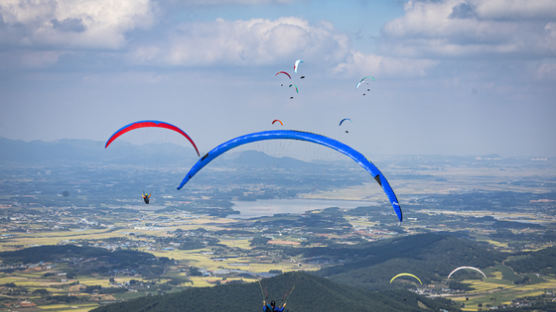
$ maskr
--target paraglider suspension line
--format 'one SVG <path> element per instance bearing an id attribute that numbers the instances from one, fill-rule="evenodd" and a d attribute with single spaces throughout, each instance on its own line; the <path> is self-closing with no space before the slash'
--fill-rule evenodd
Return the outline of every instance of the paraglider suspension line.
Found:
<path id="1" fill-rule="evenodd" d="M 261 293 L 262 296 L 265 301 L 266 299 L 267 301 L 268 297 L 266 293 L 266 291 L 264 291 L 264 289 L 259 279 L 258 282 L 258 283 L 260 287 Z"/>
<path id="2" fill-rule="evenodd" d="M 294 290 L 295 288 L 295 283 L 290 290 L 286 293 L 284 295 L 282 298 L 282 301 L 284 305 L 286 304 L 288 299 Z"/>

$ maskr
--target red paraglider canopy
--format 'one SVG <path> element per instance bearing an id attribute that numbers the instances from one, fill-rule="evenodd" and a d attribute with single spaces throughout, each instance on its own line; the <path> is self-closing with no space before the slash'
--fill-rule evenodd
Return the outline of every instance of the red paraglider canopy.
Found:
<path id="1" fill-rule="evenodd" d="M 283 74 L 287 75 L 289 79 L 291 79 L 291 75 L 288 73 L 284 71 L 280 71 L 276 73 L 275 76 L 280 75 L 278 74 Z"/>
<path id="2" fill-rule="evenodd" d="M 272 124 L 276 124 L 274 123 L 279 122 L 283 127 L 283 122 L 280 120 L 277 119 L 273 121 Z"/>
<path id="3" fill-rule="evenodd" d="M 163 128 L 175 131 L 179 133 L 187 139 L 191 143 L 195 150 L 198 156 L 200 156 L 199 150 L 193 140 L 182 130 L 176 126 L 162 121 L 150 120 L 146 120 L 144 121 L 139 121 L 131 123 L 121 128 L 114 133 L 106 142 L 105 147 L 106 148 L 116 139 L 120 136 L 132 130 L 140 128 L 151 127 Z"/>

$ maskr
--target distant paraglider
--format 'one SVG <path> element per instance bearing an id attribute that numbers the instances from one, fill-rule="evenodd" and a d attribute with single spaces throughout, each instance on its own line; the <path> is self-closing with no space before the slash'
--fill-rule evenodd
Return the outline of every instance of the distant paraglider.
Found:
<path id="1" fill-rule="evenodd" d="M 423 285 L 420 279 L 416 275 L 409 273 L 400 273 L 391 278 L 390 283 L 391 285 L 393 281 L 400 277 L 405 277 L 403 276 L 410 277 L 411 277 L 417 280 L 421 286 Z"/>
<path id="2" fill-rule="evenodd" d="M 274 121 L 273 119 L 272 125 L 275 125 L 273 124 L 278 123 L 282 126 L 283 126 L 283 122 L 281 120 L 275 119 Z"/>
<path id="3" fill-rule="evenodd" d="M 299 65 L 304 62 L 303 60 L 299 59 L 297 59 L 294 64 L 294 72 L 297 73 L 298 71 Z"/>
<path id="4" fill-rule="evenodd" d="M 339 122 L 339 126 L 342 126 L 343 123 L 347 121 L 351 122 L 351 119 L 349 118 L 344 118 Z M 349 133 L 349 129 L 348 131 L 346 128 L 345 133 Z"/>
<path id="5" fill-rule="evenodd" d="M 290 84 L 289 87 L 292 88 L 290 87 L 295 87 L 296 93 L 299 93 L 299 89 L 298 89 L 297 85 L 293 84 Z"/>
<path id="6" fill-rule="evenodd" d="M 290 81 L 291 82 L 287 83 L 289 87 L 292 87 L 293 85 L 292 81 L 291 83 L 292 78 L 290 74 L 284 71 L 280 71 L 275 74 L 275 77 L 279 75 L 284 75 L 288 77 Z M 284 86 L 284 82 L 281 82 L 280 86 Z M 293 96 L 290 96 L 290 99 L 293 99 Z M 297 91 L 297 86 L 296 89 Z"/>
<path id="7" fill-rule="evenodd" d="M 366 81 L 366 80 L 370 78 L 371 80 L 375 80 L 373 76 L 369 75 L 370 76 L 366 76 L 360 79 L 356 86 L 356 88 L 359 88 L 362 83 Z"/>
<path id="8" fill-rule="evenodd" d="M 356 86 L 356 90 L 357 89 L 364 83 L 368 84 L 368 80 L 375 80 L 373 76 L 369 75 L 364 77 L 359 80 Z M 370 88 L 366 88 L 366 91 L 369 92 L 370 90 Z M 366 92 L 362 93 L 363 96 L 366 96 Z"/>
<path id="9" fill-rule="evenodd" d="M 279 76 L 277 75 L 282 74 L 286 75 L 291 81 L 291 75 L 288 73 L 284 71 L 280 71 L 276 73 L 275 76 Z"/>
<path id="10" fill-rule="evenodd" d="M 274 140 L 281 139 L 305 141 L 322 145 L 337 151 L 351 158 L 372 175 L 376 182 L 382 187 L 401 223 L 403 219 L 402 212 L 396 196 L 393 190 L 387 180 L 377 167 L 368 160 L 364 155 L 343 143 L 321 135 L 309 132 L 290 130 L 271 130 L 247 134 L 227 141 L 217 146 L 210 151 L 197 161 L 186 175 L 178 187 L 180 189 L 204 167 L 217 157 L 230 150 L 236 147 L 249 143 L 266 140 Z"/>
<path id="11" fill-rule="evenodd" d="M 350 121 L 351 123 L 351 119 L 349 118 L 344 118 L 339 122 L 339 126 L 340 126 L 346 121 Z"/>
<path id="12" fill-rule="evenodd" d="M 299 89 L 297 85 L 293 83 L 292 76 L 289 72 L 283 71 L 278 71 L 274 76 L 284 75 L 288 77 L 290 81 L 284 82 L 283 80 L 280 84 L 282 87 L 286 85 L 290 88 L 295 87 L 296 94 L 299 94 Z M 294 73 L 296 74 L 298 73 L 300 64 L 304 63 L 305 62 L 301 59 L 297 59 L 294 63 L 293 70 L 294 68 Z M 305 79 L 305 75 L 303 75 L 298 78 L 300 79 Z M 290 99 L 294 99 L 294 96 L 290 96 Z"/>
<path id="13" fill-rule="evenodd" d="M 150 200 L 151 194 L 150 194 L 143 192 L 142 195 L 143 201 L 144 199 L 145 204 L 149 204 L 150 202 Z"/>
<path id="14" fill-rule="evenodd" d="M 150 120 L 146 120 L 144 121 L 140 121 L 134 122 L 124 126 L 118 130 L 109 138 L 105 144 L 105 149 L 115 140 L 122 135 L 130 131 L 141 128 L 150 127 L 165 128 L 179 133 L 187 139 L 191 144 L 194 148 L 198 156 L 200 156 L 199 150 L 193 140 L 189 136 L 189 135 L 179 128 L 173 125 L 162 121 Z"/>
<path id="15" fill-rule="evenodd" d="M 450 272 L 447 278 L 448 279 L 449 279 L 453 276 L 452 275 L 461 270 L 471 270 L 475 271 L 479 273 L 483 276 L 484 279 L 488 278 L 487 277 L 485 273 L 479 269 L 475 267 L 469 266 L 461 266 L 457 268 Z"/>

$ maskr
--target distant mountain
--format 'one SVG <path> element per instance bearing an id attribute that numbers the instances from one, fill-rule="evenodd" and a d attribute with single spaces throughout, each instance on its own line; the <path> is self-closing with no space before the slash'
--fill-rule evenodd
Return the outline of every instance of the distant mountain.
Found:
<path id="1" fill-rule="evenodd" d="M 103 142 L 88 140 L 61 140 L 52 142 L 36 141 L 29 142 L 0 138 L 0 162 L 6 164 L 12 163 L 18 165 L 68 165 L 82 163 L 129 164 L 133 165 L 133 161 L 140 165 L 163 164 L 169 164 L 173 163 L 182 164 L 193 163 L 198 157 L 187 147 L 168 143 L 141 145 L 135 145 L 124 142 L 120 142 L 106 150 Z"/>
<path id="2" fill-rule="evenodd" d="M 112 164 L 144 165 L 185 164 L 193 164 L 198 158 L 189 144 L 154 143 L 142 145 L 136 145 L 121 141 L 110 146 L 109 150 L 104 150 L 104 142 L 89 140 L 65 139 L 51 142 L 43 141 L 29 141 L 13 140 L 0 137 L 0 163 L 5 164 L 34 165 L 65 165 L 86 162 L 100 162 Z M 528 157 L 512 158 L 505 158 L 497 155 L 477 156 L 406 155 L 405 155 L 373 155 L 373 160 L 381 164 L 382 169 L 394 164 L 398 167 L 421 169 L 439 168 L 447 165 L 451 166 L 492 167 L 516 168 L 524 166 L 543 168 L 553 168 L 556 163 L 556 158 L 532 158 Z M 279 166 L 291 168 L 315 165 L 320 168 L 333 166 L 353 168 L 357 166 L 350 162 L 334 161 L 315 161 L 307 162 L 290 157 L 273 157 L 262 152 L 252 151 L 226 153 L 218 163 L 227 162 L 252 166 Z M 437 180 L 441 178 L 427 175 L 397 173 L 400 178 L 407 177 L 430 180 Z M 207 151 L 201 151 L 202 155 Z"/>
<path id="3" fill-rule="evenodd" d="M 0 138 L 0 163 L 19 165 L 69 165 L 83 163 L 95 163 L 149 166 L 174 165 L 186 166 L 191 165 L 198 159 L 191 147 L 168 143 L 162 143 L 142 145 L 136 145 L 124 142 L 112 145 L 106 150 L 103 142 L 88 140 L 61 140 L 52 142 L 38 141 L 29 142 Z M 327 165 L 323 164 L 316 165 L 289 157 L 274 157 L 258 151 L 249 150 L 241 152 L 223 155 L 221 159 L 216 165 L 225 166 L 261 168 L 265 167 L 293 169 L 297 168 L 322 167 Z"/>
<path id="4" fill-rule="evenodd" d="M 304 273 L 293 272 L 260 281 L 263 289 L 270 296 L 267 300 L 276 299 L 279 305 L 288 292 L 292 291 L 287 301 L 287 309 L 292 312 L 315 311 L 348 312 L 380 311 L 385 312 L 422 311 L 423 309 L 457 311 L 456 307 L 446 300 L 432 300 L 404 290 L 372 291 L 356 288 L 335 283 L 329 280 Z M 257 282 L 247 284 L 232 284 L 207 288 L 193 288 L 177 293 L 155 296 L 143 297 L 125 302 L 112 304 L 92 310 L 96 312 L 138 311 L 161 312 L 183 311 L 210 312 L 222 310 L 229 311 L 262 311 L 262 291 Z"/>
<path id="5" fill-rule="evenodd" d="M 320 261 L 340 262 L 344 264 L 325 268 L 318 272 L 320 276 L 327 277 L 333 280 L 351 285 L 358 285 L 368 288 L 377 289 L 387 287 L 391 277 L 398 273 L 405 272 L 410 272 L 419 276 L 424 283 L 443 280 L 454 267 L 466 265 L 482 268 L 490 266 L 502 261 L 506 256 L 484 244 L 460 237 L 452 233 L 428 233 L 402 237 L 370 243 L 351 246 L 343 246 L 320 248 L 311 248 L 302 252 L 304 256 Z"/>
<path id="6" fill-rule="evenodd" d="M 242 152 L 230 157 L 224 161 L 228 163 L 236 165 L 241 167 L 264 168 L 284 168 L 289 169 L 314 167 L 315 165 L 310 163 L 293 158 L 289 157 L 275 157 L 271 156 L 259 151 L 250 150 Z"/>

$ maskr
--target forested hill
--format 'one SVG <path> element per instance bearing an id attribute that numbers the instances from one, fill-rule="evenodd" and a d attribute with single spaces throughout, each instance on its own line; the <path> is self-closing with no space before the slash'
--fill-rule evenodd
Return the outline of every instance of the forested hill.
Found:
<path id="1" fill-rule="evenodd" d="M 287 307 L 290 312 L 315 311 L 348 311 L 352 312 L 375 311 L 389 312 L 420 311 L 425 307 L 437 312 L 442 308 L 452 312 L 458 310 L 447 301 L 429 299 L 404 290 L 393 290 L 380 292 L 361 289 L 334 283 L 326 279 L 304 273 L 296 272 L 282 275 L 261 281 L 262 291 L 258 283 L 240 284 L 232 284 L 208 288 L 193 288 L 177 293 L 158 296 L 152 296 L 144 297 L 125 302 L 113 304 L 98 308 L 92 311 L 99 312 L 136 311 L 163 311 L 168 312 L 179 311 L 211 312 L 220 310 L 231 311 L 260 311 L 262 307 L 262 292 L 266 292 L 270 299 L 275 299 L 280 303 L 285 294 L 292 291 L 287 302 Z"/>
<path id="2" fill-rule="evenodd" d="M 511 267 L 514 271 L 522 273 L 529 272 L 533 273 L 552 274 L 556 274 L 556 246 L 551 247 L 534 252 L 527 253 L 523 255 L 510 260 L 511 261 L 506 261 L 506 264 Z"/>
<path id="3" fill-rule="evenodd" d="M 485 244 L 450 233 L 428 233 L 402 237 L 371 243 L 352 246 L 344 246 L 321 248 L 313 248 L 304 251 L 304 256 L 331 260 L 336 263 L 340 261 L 344 264 L 327 268 L 320 271 L 319 275 L 347 284 L 362 286 L 368 288 L 383 288 L 394 275 L 401 272 L 411 272 L 419 276 L 424 284 L 445 279 L 449 272 L 456 267 L 465 265 L 483 268 L 493 265 L 504 260 L 507 255 L 497 252 Z"/>
<path id="4" fill-rule="evenodd" d="M 159 276 L 172 261 L 165 257 L 158 258 L 148 253 L 131 250 L 120 250 L 110 251 L 103 248 L 93 247 L 83 247 L 72 245 L 49 245 L 27 248 L 15 251 L 0 252 L 0 262 L 7 265 L 30 264 L 42 262 L 52 262 L 66 265 L 68 268 L 66 271 L 68 276 L 75 276 L 91 274 L 97 274 L 105 276 L 110 276 L 119 271 L 131 273 L 140 272 L 144 277 Z"/>

